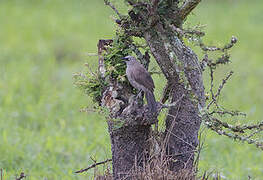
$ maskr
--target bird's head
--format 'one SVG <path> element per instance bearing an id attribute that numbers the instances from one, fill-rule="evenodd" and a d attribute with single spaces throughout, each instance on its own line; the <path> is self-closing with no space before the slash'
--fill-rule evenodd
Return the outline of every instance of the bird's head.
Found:
<path id="1" fill-rule="evenodd" d="M 128 56 L 121 58 L 127 63 L 125 64 L 129 65 L 133 64 L 137 62 L 136 58 L 133 56 Z"/>

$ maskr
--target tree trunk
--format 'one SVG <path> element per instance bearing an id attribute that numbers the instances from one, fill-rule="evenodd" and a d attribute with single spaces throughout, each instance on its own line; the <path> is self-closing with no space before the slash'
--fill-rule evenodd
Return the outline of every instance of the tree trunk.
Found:
<path id="1" fill-rule="evenodd" d="M 150 126 L 148 125 L 146 126 L 140 125 L 137 126 L 125 127 L 117 131 L 114 131 L 110 130 L 111 144 L 112 156 L 113 164 L 113 173 L 114 179 L 123 179 L 121 178 L 129 179 L 131 171 L 134 167 L 135 166 L 142 167 L 148 155 L 149 146 L 147 142 L 149 138 L 150 132 Z"/>
<path id="2" fill-rule="evenodd" d="M 159 23 L 154 30 L 145 32 L 145 38 L 150 48 L 152 53 L 166 78 L 170 87 L 170 94 L 169 94 L 171 102 L 174 102 L 183 97 L 178 106 L 170 107 L 166 120 L 166 129 L 165 134 L 167 146 L 167 156 L 171 158 L 170 169 L 174 171 L 177 171 L 184 168 L 191 169 L 193 164 L 195 150 L 198 144 L 198 133 L 201 122 L 201 118 L 198 109 L 203 107 L 205 103 L 202 73 L 196 54 L 189 48 L 185 46 L 179 38 L 175 36 L 171 36 L 171 29 L 163 29 Z"/>

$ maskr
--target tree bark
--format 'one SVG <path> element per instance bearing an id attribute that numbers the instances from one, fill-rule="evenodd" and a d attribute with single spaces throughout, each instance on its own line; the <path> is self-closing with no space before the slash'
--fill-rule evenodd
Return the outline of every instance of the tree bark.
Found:
<path id="1" fill-rule="evenodd" d="M 199 108 L 203 107 L 205 103 L 202 73 L 196 54 L 189 48 L 185 46 L 179 38 L 175 36 L 170 36 L 171 33 L 169 29 L 163 29 L 161 24 L 158 24 L 155 29 L 145 32 L 145 38 L 150 48 L 152 53 L 160 67 L 167 80 L 171 86 L 170 91 L 170 98 L 172 103 L 184 96 L 178 106 L 169 109 L 166 119 L 166 129 L 165 133 L 167 146 L 166 147 L 167 156 L 171 158 L 170 165 L 171 170 L 176 171 L 187 168 L 187 169 L 191 169 L 194 161 L 194 153 L 198 144 L 198 133 L 201 122 L 201 118 L 199 114 Z"/>
<path id="2" fill-rule="evenodd" d="M 149 146 L 147 142 L 149 138 L 150 132 L 150 126 L 148 125 L 146 126 L 140 125 L 136 126 L 130 126 L 122 128 L 120 129 L 122 130 L 114 131 L 110 130 L 111 144 L 112 156 L 113 164 L 113 173 L 114 179 L 120 179 L 124 178 L 127 179 L 131 179 L 131 171 L 134 167 L 135 166 L 142 167 L 148 155 Z M 108 126 L 111 127 L 111 125 Z"/>

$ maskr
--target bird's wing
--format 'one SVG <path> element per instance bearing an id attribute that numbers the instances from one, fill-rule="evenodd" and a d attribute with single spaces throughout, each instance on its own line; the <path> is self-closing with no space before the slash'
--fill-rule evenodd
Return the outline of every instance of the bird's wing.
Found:
<path id="1" fill-rule="evenodd" d="M 155 88 L 153 80 L 148 71 L 142 66 L 138 66 L 135 71 L 134 69 L 132 73 L 131 74 L 131 75 L 133 78 L 137 83 L 142 85 L 148 89 L 152 92 L 153 92 L 154 88 Z"/>

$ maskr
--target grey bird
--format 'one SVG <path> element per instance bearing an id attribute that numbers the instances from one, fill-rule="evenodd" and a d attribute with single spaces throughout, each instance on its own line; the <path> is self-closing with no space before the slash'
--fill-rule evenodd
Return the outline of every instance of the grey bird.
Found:
<path id="1" fill-rule="evenodd" d="M 126 73 L 128 79 L 131 85 L 135 88 L 141 91 L 142 90 L 145 94 L 148 105 L 149 108 L 151 112 L 156 112 L 157 110 L 156 102 L 154 94 L 154 88 L 155 88 L 153 80 L 151 76 L 147 70 L 146 70 L 142 64 L 137 61 L 135 57 L 131 56 L 127 56 L 122 59 L 125 59 L 127 64 Z"/>

